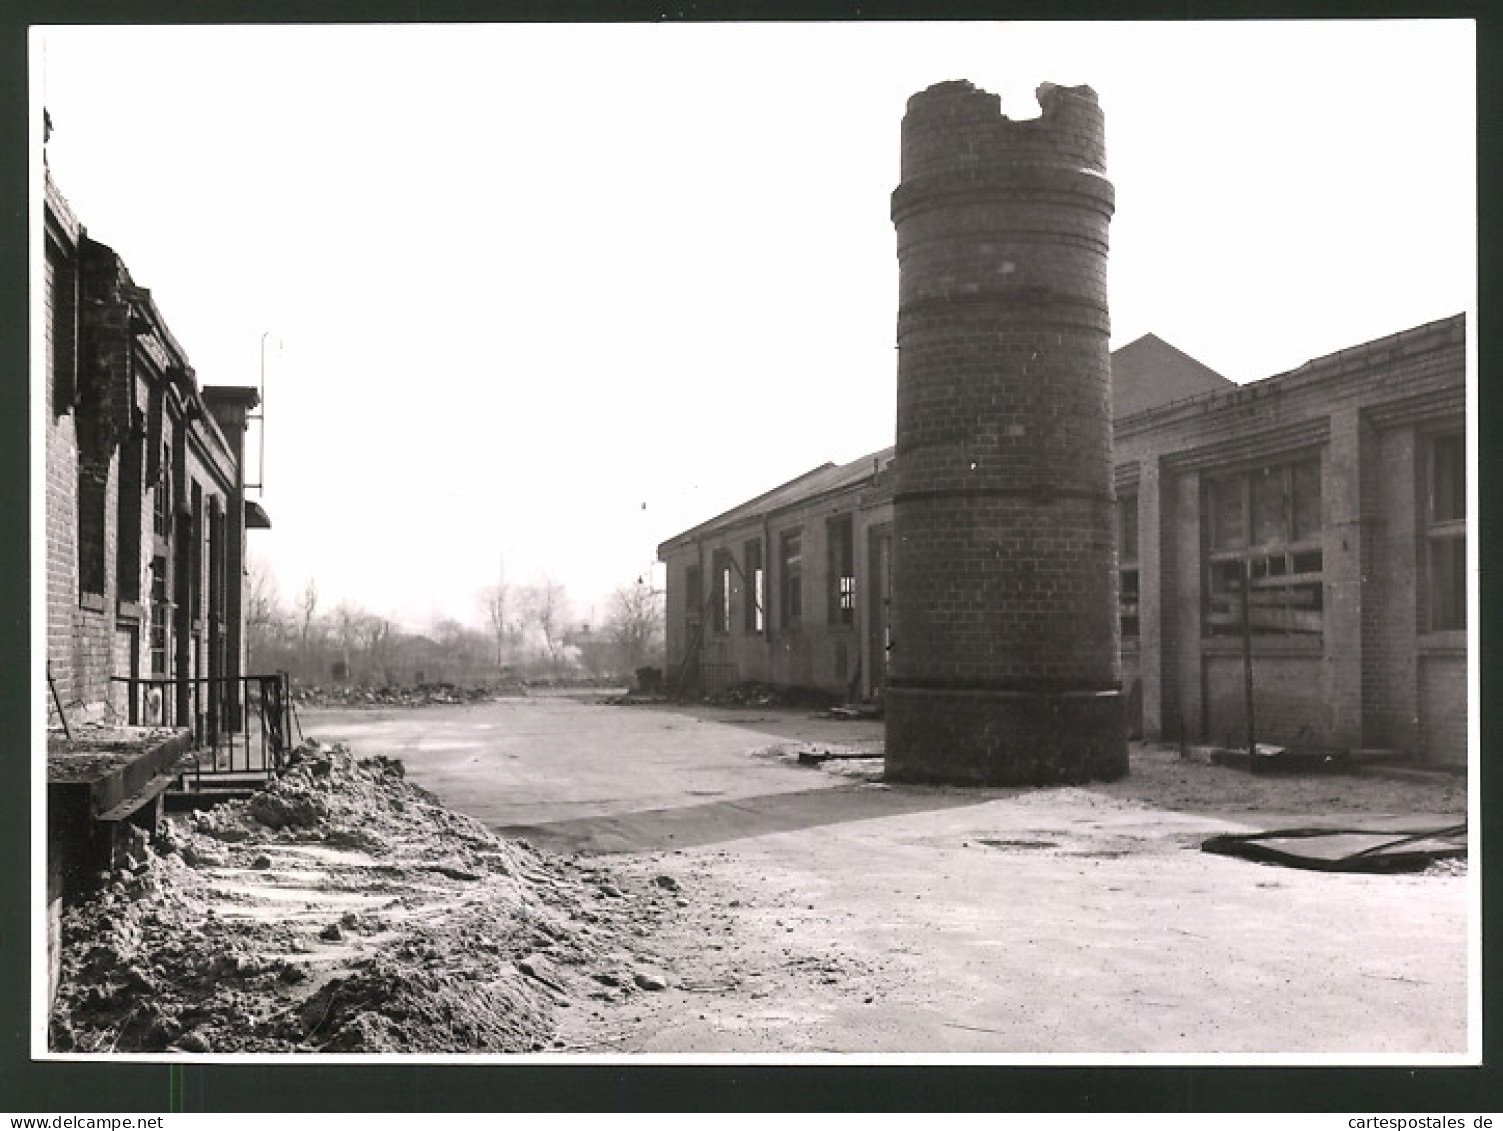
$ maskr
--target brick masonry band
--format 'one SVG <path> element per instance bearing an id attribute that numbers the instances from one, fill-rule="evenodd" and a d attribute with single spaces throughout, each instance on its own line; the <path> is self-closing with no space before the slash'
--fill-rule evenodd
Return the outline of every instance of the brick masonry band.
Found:
<path id="1" fill-rule="evenodd" d="M 1116 778 L 1128 769 L 1120 664 L 1112 455 L 1107 248 L 1115 194 L 1105 175 L 1104 119 L 1092 90 L 1044 85 L 1037 90 L 1042 116 L 1014 122 L 1001 114 L 1000 99 L 965 82 L 946 82 L 912 96 L 902 126 L 902 181 L 891 197 L 899 262 L 899 346 L 886 772 L 894 780 L 988 784 L 1039 784 Z"/>

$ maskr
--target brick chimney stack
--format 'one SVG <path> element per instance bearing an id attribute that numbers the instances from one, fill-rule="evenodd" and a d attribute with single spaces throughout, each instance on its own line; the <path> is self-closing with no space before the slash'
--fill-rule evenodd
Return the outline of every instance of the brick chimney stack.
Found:
<path id="1" fill-rule="evenodd" d="M 1090 87 L 1040 86 L 1041 118 L 1013 121 L 1001 115 L 999 98 L 962 81 L 941 83 L 910 98 L 902 129 L 901 183 L 891 197 L 900 268 L 891 653 L 886 698 L 886 773 L 891 779 L 971 784 L 1040 784 L 1117 778 L 1129 768 L 1120 669 L 1112 457 L 1107 253 L 1115 191 L 1105 175 L 1103 116 Z"/>

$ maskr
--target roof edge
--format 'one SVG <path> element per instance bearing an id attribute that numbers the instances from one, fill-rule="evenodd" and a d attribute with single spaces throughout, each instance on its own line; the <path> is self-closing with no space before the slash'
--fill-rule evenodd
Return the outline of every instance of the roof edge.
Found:
<path id="1" fill-rule="evenodd" d="M 1467 314 L 1462 312 L 1309 359 L 1295 368 L 1224 389 L 1210 390 L 1119 417 L 1113 422 L 1114 429 L 1124 425 L 1135 426 L 1222 398 L 1231 399 L 1249 392 L 1260 393 L 1280 384 L 1300 385 L 1322 381 L 1349 371 L 1375 354 L 1402 344 L 1416 344 L 1428 338 L 1436 339 L 1465 331 Z"/>

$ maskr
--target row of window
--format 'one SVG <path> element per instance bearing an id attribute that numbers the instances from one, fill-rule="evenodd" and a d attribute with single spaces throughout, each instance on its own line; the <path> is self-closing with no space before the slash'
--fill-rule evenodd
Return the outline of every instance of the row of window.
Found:
<path id="1" fill-rule="evenodd" d="M 1203 482 L 1203 622 L 1207 635 L 1317 637 L 1323 631 L 1324 578 L 1321 470 L 1318 456 L 1206 477 Z M 1424 474 L 1424 585 L 1420 623 L 1430 631 L 1465 630 L 1467 614 L 1466 557 L 1466 470 L 1464 437 L 1459 432 L 1431 439 Z M 749 633 L 762 633 L 768 625 L 762 539 L 746 540 L 739 563 L 731 548 L 712 554 L 710 600 L 703 604 L 699 565 L 689 565 L 686 575 L 686 612 L 692 624 L 707 616 L 709 631 L 721 636 L 732 631 L 735 594 L 740 592 L 742 628 Z M 1130 640 L 1140 636 L 1139 501 L 1137 491 L 1123 491 L 1118 496 L 1119 614 L 1122 638 Z M 853 524 L 850 514 L 828 519 L 825 530 L 828 624 L 853 625 L 856 603 Z M 776 625 L 787 630 L 800 626 L 803 614 L 803 530 L 797 527 L 778 534 Z"/>
<path id="2" fill-rule="evenodd" d="M 1202 513 L 1204 532 L 1204 624 L 1208 635 L 1311 637 L 1322 633 L 1324 607 L 1321 476 L 1319 458 L 1308 458 L 1207 478 L 1203 482 Z M 1431 631 L 1465 630 L 1467 615 L 1466 556 L 1466 468 L 1464 438 L 1460 433 L 1436 437 L 1428 445 L 1423 513 L 1425 589 L 1422 596 L 1421 625 Z M 1139 635 L 1138 493 L 1125 490 L 1118 497 L 1119 613 L 1122 637 L 1132 639 Z"/>
<path id="3" fill-rule="evenodd" d="M 739 563 L 731 548 L 718 549 L 712 555 L 709 599 L 704 601 L 699 564 L 686 567 L 685 611 L 692 624 L 707 616 L 710 631 L 718 635 L 728 634 L 735 619 L 734 594 L 741 593 L 742 628 L 749 633 L 762 633 L 767 627 L 766 588 L 762 540 L 758 538 L 745 541 Z M 829 519 L 825 526 L 825 543 L 828 565 L 828 624 L 853 625 L 856 603 L 854 534 L 852 516 L 846 514 Z M 803 622 L 803 529 L 795 528 L 779 532 L 777 563 L 777 627 L 793 630 Z"/>

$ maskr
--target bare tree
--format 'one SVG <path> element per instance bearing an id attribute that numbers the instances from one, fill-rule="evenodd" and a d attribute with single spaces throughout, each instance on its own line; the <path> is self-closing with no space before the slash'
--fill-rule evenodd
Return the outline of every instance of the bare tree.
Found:
<path id="1" fill-rule="evenodd" d="M 453 618 L 443 618 L 432 624 L 430 631 L 439 648 L 443 679 L 456 682 L 462 682 L 476 678 L 482 670 L 489 672 L 489 642 L 486 634 L 462 624 Z"/>
<path id="2" fill-rule="evenodd" d="M 353 679 L 354 671 L 352 656 L 358 652 L 361 637 L 360 633 L 361 623 L 366 615 L 360 607 L 347 601 L 342 601 L 334 611 L 335 628 L 341 651 L 342 668 L 345 679 Z"/>
<path id="3" fill-rule="evenodd" d="M 379 671 L 383 685 L 390 682 L 386 664 L 388 649 L 391 639 L 391 623 L 386 618 L 372 614 L 367 614 L 361 618 L 357 626 L 357 632 L 364 657 L 368 676 Z"/>
<path id="4" fill-rule="evenodd" d="M 628 670 L 634 671 L 643 665 L 654 652 L 664 633 L 664 604 L 662 592 L 655 589 L 639 578 L 635 583 L 618 588 L 613 594 L 607 627 L 618 646 Z"/>
<path id="5" fill-rule="evenodd" d="M 488 587 L 482 591 L 481 600 L 495 639 L 496 653 L 496 665 L 499 671 L 504 665 L 505 646 L 512 629 L 509 617 L 511 610 L 511 587 L 506 581 L 503 574 L 499 574 L 496 585 Z"/>
<path id="6" fill-rule="evenodd" d="M 306 665 L 309 658 L 310 645 L 316 628 L 315 619 L 318 603 L 318 589 L 314 579 L 309 578 L 299 596 L 297 603 L 299 640 L 300 652 Z"/>
<path id="7" fill-rule="evenodd" d="M 563 641 L 563 633 L 568 617 L 568 598 L 565 586 L 544 574 L 536 583 L 523 591 L 522 604 L 527 622 L 535 626 L 542 636 L 548 655 L 550 664 L 555 666 L 559 663 Z"/>
<path id="8" fill-rule="evenodd" d="M 247 672 L 256 671 L 256 657 L 264 655 L 281 637 L 286 628 L 286 613 L 282 606 L 277 580 L 264 561 L 254 556 L 249 558 L 246 569 L 247 581 L 245 592 L 245 632 L 247 656 Z"/>

